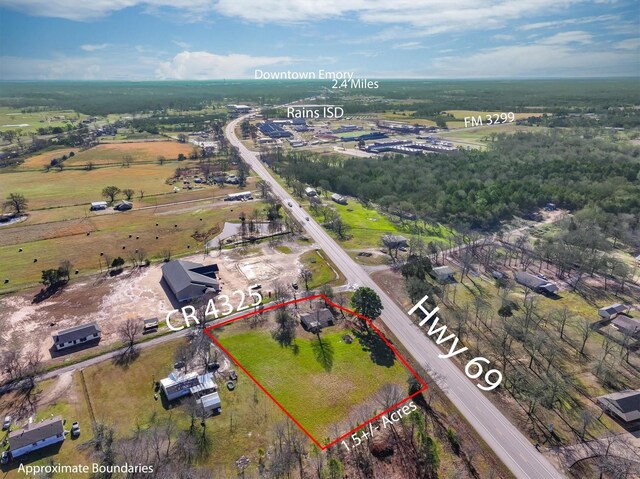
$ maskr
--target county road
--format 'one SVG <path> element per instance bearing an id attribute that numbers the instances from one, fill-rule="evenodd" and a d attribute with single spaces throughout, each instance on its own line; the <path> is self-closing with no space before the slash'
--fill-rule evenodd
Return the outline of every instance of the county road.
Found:
<path id="1" fill-rule="evenodd" d="M 225 129 L 225 133 L 231 145 L 237 147 L 242 157 L 263 180 L 268 183 L 274 194 L 282 200 L 285 205 L 291 202 L 290 212 L 305 229 L 308 234 L 343 273 L 349 283 L 372 288 L 380 296 L 384 309 L 381 319 L 387 327 L 419 364 L 436 373 L 439 378 L 438 382 L 442 387 L 447 396 L 489 446 L 517 478 L 543 479 L 563 477 L 510 422 L 460 369 L 449 360 L 439 358 L 440 350 L 409 317 L 369 276 L 366 271 L 351 258 L 327 233 L 323 228 L 310 217 L 274 178 L 258 158 L 257 153 L 247 149 L 235 134 L 235 128 L 246 116 L 230 122 Z"/>

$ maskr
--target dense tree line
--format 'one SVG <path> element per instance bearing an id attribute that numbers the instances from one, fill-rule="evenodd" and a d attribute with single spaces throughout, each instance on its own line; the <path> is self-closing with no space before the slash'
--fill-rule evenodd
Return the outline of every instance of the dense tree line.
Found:
<path id="1" fill-rule="evenodd" d="M 584 138 L 574 133 L 555 131 L 548 134 L 523 133 L 494 136 L 486 151 L 459 151 L 454 154 L 430 154 L 415 156 L 388 155 L 383 157 L 348 159 L 316 156 L 298 152 L 265 157 L 275 170 L 285 177 L 357 198 L 364 202 L 374 202 L 388 208 L 416 214 L 430 220 L 487 229 L 497 227 L 502 220 L 529 212 L 550 202 L 573 211 L 594 203 L 606 212 L 638 214 L 640 210 L 640 149 L 595 138 Z"/>

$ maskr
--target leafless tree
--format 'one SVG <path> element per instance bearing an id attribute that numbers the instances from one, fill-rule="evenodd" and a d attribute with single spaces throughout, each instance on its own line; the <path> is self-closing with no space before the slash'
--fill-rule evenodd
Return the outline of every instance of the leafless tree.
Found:
<path id="1" fill-rule="evenodd" d="M 139 320 L 132 318 L 130 318 L 120 326 L 118 330 L 118 334 L 120 338 L 125 344 L 127 348 L 124 354 L 130 354 L 134 351 L 135 347 L 135 341 L 137 337 L 141 331 L 141 324 Z"/>

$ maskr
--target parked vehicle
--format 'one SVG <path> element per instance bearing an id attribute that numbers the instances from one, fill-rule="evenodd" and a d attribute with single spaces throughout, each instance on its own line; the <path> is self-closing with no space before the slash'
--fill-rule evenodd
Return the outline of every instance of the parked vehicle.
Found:
<path id="1" fill-rule="evenodd" d="M 9 429 L 10 426 L 12 421 L 11 416 L 6 415 L 4 419 L 2 430 L 6 430 Z"/>
<path id="2" fill-rule="evenodd" d="M 80 434 L 80 427 L 78 422 L 76 421 L 72 423 L 71 432 L 72 437 L 78 437 Z"/>
<path id="3" fill-rule="evenodd" d="M 3 451 L 0 459 L 0 463 L 3 464 L 7 464 L 9 461 L 9 455 L 8 451 Z"/>

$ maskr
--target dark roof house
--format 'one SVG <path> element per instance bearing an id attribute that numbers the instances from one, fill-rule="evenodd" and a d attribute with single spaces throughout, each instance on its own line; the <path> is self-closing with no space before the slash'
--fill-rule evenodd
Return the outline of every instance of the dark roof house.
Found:
<path id="1" fill-rule="evenodd" d="M 305 330 L 309 331 L 314 330 L 317 328 L 321 329 L 330 326 L 334 325 L 334 318 L 331 312 L 326 308 L 321 308 L 308 313 L 300 315 L 300 320 L 302 325 Z"/>
<path id="2" fill-rule="evenodd" d="M 617 418 L 621 421 L 628 424 L 631 423 L 640 422 L 640 390 L 626 390 L 595 398 L 599 405 L 609 414 Z"/>
<path id="3" fill-rule="evenodd" d="M 179 302 L 185 301 L 199 297 L 204 294 L 209 290 L 220 292 L 220 286 L 215 274 L 220 270 L 216 264 L 212 265 L 204 266 L 200 264 L 182 260 L 174 260 L 164 264 L 162 267 L 163 278 L 169 286 Z"/>
<path id="4" fill-rule="evenodd" d="M 599 309 L 598 314 L 602 317 L 606 319 L 611 319 L 615 317 L 629 309 L 628 306 L 621 304 L 614 304 Z"/>
<path id="5" fill-rule="evenodd" d="M 633 338 L 640 338 L 640 321 L 634 319 L 630 317 L 624 316 L 617 316 L 611 323 L 615 329 L 616 329 L 621 333 L 629 336 Z"/>
<path id="6" fill-rule="evenodd" d="M 552 283 L 545 279 L 541 278 L 529 273 L 523 271 L 515 272 L 515 278 L 516 282 L 533 290 L 539 293 L 548 294 L 555 294 L 559 290 L 558 286 Z"/>
<path id="7" fill-rule="evenodd" d="M 12 457 L 15 458 L 30 452 L 64 440 L 64 430 L 62 418 L 57 416 L 37 423 L 31 423 L 22 428 L 9 433 L 8 441 L 10 446 L 9 451 Z"/>
<path id="8" fill-rule="evenodd" d="M 101 331 L 96 322 L 92 322 L 92 323 L 81 325 L 75 327 L 60 331 L 53 336 L 54 345 L 58 351 L 59 350 L 88 342 L 97 339 L 101 338 Z"/>
<path id="9" fill-rule="evenodd" d="M 400 235 L 385 234 L 382 238 L 382 241 L 385 246 L 392 248 L 400 248 L 404 247 L 404 248 L 408 247 L 408 239 Z"/>
<path id="10" fill-rule="evenodd" d="M 436 267 L 431 270 L 429 274 L 436 280 L 441 282 L 450 281 L 454 281 L 454 271 L 448 266 L 439 266 L 441 267 Z"/>

